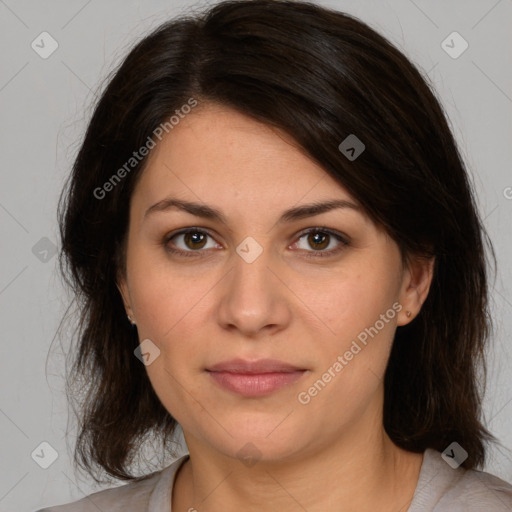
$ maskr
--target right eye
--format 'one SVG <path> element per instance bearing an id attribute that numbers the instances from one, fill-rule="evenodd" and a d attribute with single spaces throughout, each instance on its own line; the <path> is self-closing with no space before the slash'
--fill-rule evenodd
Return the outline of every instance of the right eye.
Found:
<path id="1" fill-rule="evenodd" d="M 209 247 L 207 245 L 208 236 L 213 239 L 209 233 L 199 228 L 188 228 L 166 236 L 164 240 L 164 244 L 167 251 L 171 253 L 187 257 L 196 257 L 194 253 L 205 252 L 201 250 L 215 248 L 215 244 Z"/>

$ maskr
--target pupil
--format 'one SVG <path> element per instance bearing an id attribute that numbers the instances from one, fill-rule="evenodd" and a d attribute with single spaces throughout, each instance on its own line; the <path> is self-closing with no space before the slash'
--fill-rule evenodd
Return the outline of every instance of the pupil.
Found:
<path id="1" fill-rule="evenodd" d="M 320 249 L 326 248 L 325 247 L 329 244 L 324 242 L 329 239 L 327 238 L 329 237 L 324 234 L 319 233 L 315 233 L 311 235 L 310 236 L 310 240 L 312 240 L 312 245 L 316 245 L 317 247 L 315 248 Z M 319 248 L 318 245 L 322 245 Z"/>
<path id="2" fill-rule="evenodd" d="M 195 232 L 191 233 L 187 233 L 185 236 L 186 243 L 191 242 L 192 245 L 196 246 L 191 248 L 198 248 L 197 244 L 202 244 L 200 243 L 205 241 L 205 235 L 201 233 Z M 198 247 L 201 248 L 204 244 L 204 243 Z"/>

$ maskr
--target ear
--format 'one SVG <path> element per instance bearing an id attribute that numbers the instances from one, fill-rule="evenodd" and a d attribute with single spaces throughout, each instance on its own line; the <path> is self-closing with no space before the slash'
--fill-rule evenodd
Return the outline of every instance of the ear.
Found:
<path id="1" fill-rule="evenodd" d="M 427 297 L 430 289 L 434 271 L 435 257 L 427 257 L 413 256 L 410 259 L 404 272 L 399 301 L 403 307 L 398 316 L 397 325 L 405 325 L 412 321 L 419 313 L 423 304 Z M 407 317 L 407 312 L 411 313 Z"/>
<path id="2" fill-rule="evenodd" d="M 128 317 L 135 321 L 132 309 L 131 300 L 129 290 L 126 278 L 124 275 L 119 275 L 116 281 L 116 285 L 121 295 L 125 308 Z"/>

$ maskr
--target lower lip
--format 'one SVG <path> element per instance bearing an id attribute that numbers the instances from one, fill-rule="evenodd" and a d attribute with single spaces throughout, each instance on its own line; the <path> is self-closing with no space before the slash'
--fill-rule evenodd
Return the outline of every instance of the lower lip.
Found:
<path id="1" fill-rule="evenodd" d="M 215 381 L 222 387 L 228 390 L 244 396 L 251 397 L 263 396 L 269 394 L 297 381 L 305 372 L 305 370 L 290 372 L 281 372 L 257 374 L 241 374 L 226 372 L 208 372 Z"/>

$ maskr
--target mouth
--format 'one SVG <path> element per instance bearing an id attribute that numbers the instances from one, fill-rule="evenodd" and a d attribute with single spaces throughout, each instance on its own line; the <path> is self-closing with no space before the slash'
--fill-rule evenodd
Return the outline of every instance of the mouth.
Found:
<path id="1" fill-rule="evenodd" d="M 276 360 L 266 359 L 251 362 L 239 359 L 223 362 L 206 369 L 206 371 L 211 377 L 217 385 L 224 389 L 243 396 L 250 397 L 264 396 L 277 391 L 299 380 L 308 370 Z"/>

